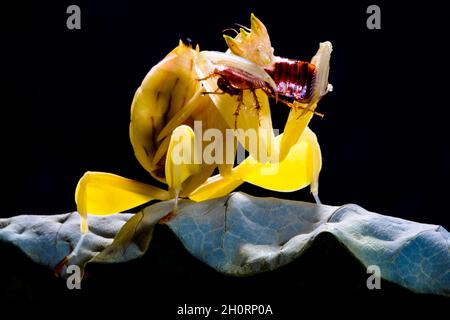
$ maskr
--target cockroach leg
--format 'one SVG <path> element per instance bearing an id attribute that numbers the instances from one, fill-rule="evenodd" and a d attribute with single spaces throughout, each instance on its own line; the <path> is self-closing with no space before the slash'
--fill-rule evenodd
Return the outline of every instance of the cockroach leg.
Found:
<path id="1" fill-rule="evenodd" d="M 202 95 L 211 94 L 216 94 L 220 95 L 226 93 L 222 91 L 218 91 L 221 89 L 219 88 L 218 88 L 212 92 L 201 92 Z M 202 81 L 207 80 L 214 77 L 219 76 L 214 72 L 203 78 L 201 78 L 195 79 L 198 81 Z"/>
<path id="2" fill-rule="evenodd" d="M 259 113 L 259 112 L 261 108 L 258 98 L 256 94 L 256 91 L 255 90 L 251 90 L 252 93 L 255 101 L 255 106 L 258 113 Z"/>
<path id="3" fill-rule="evenodd" d="M 238 104 L 234 113 L 232 114 L 235 116 L 235 120 L 234 129 L 237 129 L 237 123 L 239 114 L 243 101 L 243 91 L 240 91 L 237 98 L 238 102 Z"/>
<path id="4" fill-rule="evenodd" d="M 215 77 L 218 75 L 214 72 L 211 73 L 207 76 L 203 78 L 198 78 L 195 80 L 199 81 L 202 81 L 207 80 L 211 78 Z"/>
<path id="5" fill-rule="evenodd" d="M 324 118 L 324 114 L 314 111 L 316 110 L 311 110 L 311 107 L 309 106 L 305 107 L 299 106 L 296 107 L 304 110 L 303 111 L 296 119 L 298 120 L 301 117 L 306 113 L 308 112 L 312 112 L 313 114 L 318 116 L 322 119 Z"/>
<path id="6" fill-rule="evenodd" d="M 261 106 L 258 99 L 255 89 L 252 89 L 251 91 L 253 95 L 255 102 L 255 107 L 257 112 L 258 122 L 260 126 L 260 114 Z"/>
<path id="7" fill-rule="evenodd" d="M 279 98 L 278 100 L 284 104 L 295 110 L 302 109 L 303 111 L 297 118 L 297 119 L 304 115 L 307 112 L 313 112 L 315 116 L 316 115 L 322 118 L 324 117 L 324 114 L 318 112 L 314 110 L 312 110 L 308 107 L 304 107 L 300 105 L 297 105 L 288 101 Z"/>
<path id="8" fill-rule="evenodd" d="M 221 89 L 217 88 L 215 91 L 211 92 L 201 92 L 202 95 L 212 94 L 221 95 L 226 93 L 222 91 L 218 91 Z"/>

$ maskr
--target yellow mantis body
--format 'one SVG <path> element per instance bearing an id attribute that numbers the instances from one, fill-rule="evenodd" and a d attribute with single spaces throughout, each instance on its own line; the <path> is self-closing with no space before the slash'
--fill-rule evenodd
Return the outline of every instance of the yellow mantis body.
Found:
<path id="1" fill-rule="evenodd" d="M 264 69 L 275 60 L 267 31 L 262 22 L 252 15 L 251 29 L 241 29 L 241 33 L 235 38 L 225 37 L 230 50 L 226 53 L 202 51 L 181 43 L 160 62 L 151 69 L 136 92 L 131 107 L 130 138 L 137 160 L 152 177 L 168 186 L 166 190 L 109 173 L 97 172 L 88 172 L 80 179 L 75 196 L 78 210 L 82 219 L 81 228 L 83 233 L 88 232 L 87 215 L 107 215 L 125 211 L 154 199 L 161 200 L 175 199 L 174 205 L 175 209 L 179 197 L 200 201 L 226 195 L 245 181 L 268 189 L 285 192 L 297 190 L 311 185 L 311 190 L 318 202 L 318 177 L 321 167 L 321 157 L 320 148 L 315 135 L 307 126 L 314 113 L 301 111 L 307 109 L 314 110 L 321 97 L 329 91 L 328 74 L 331 43 L 322 43 L 318 52 L 311 62 L 318 68 L 319 72 L 315 80 L 317 89 L 308 105 L 298 109 L 292 108 L 282 134 L 275 137 L 273 130 L 268 96 L 263 87 L 240 91 L 238 96 L 227 93 L 204 95 L 205 92 L 219 92 L 218 80 L 210 76 L 220 65 L 244 71 L 273 87 L 275 82 Z M 236 133 L 232 138 L 232 144 L 240 143 L 251 155 L 236 166 L 232 163 L 212 163 L 204 159 L 202 150 L 211 143 L 194 130 L 196 123 L 201 123 L 203 130 L 216 129 L 226 137 L 229 129 Z M 246 132 L 255 132 L 254 141 L 258 147 L 252 148 Z M 243 105 L 236 117 L 236 106 L 239 104 Z M 220 173 L 212 175 L 217 167 Z M 255 99 L 259 108 L 255 112 Z M 226 152 L 224 143 L 219 146 Z"/>

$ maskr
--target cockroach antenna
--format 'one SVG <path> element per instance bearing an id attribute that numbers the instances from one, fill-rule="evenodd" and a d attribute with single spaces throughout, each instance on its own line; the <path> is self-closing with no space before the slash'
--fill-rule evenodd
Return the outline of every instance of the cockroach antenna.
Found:
<path id="1" fill-rule="evenodd" d="M 232 31 L 236 33 L 236 34 L 240 34 L 239 33 L 236 29 L 232 28 L 227 28 L 222 30 L 223 33 L 227 31 Z"/>
<path id="2" fill-rule="evenodd" d="M 251 29 L 250 28 L 237 23 L 235 23 L 235 25 L 241 28 L 242 28 L 248 32 L 251 32 Z"/>

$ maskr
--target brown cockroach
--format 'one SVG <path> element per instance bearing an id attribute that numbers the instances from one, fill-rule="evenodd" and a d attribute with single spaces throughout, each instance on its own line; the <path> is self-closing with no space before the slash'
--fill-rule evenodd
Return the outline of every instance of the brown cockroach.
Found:
<path id="1" fill-rule="evenodd" d="M 249 90 L 253 95 L 255 102 L 255 107 L 258 113 L 261 107 L 256 94 L 256 89 L 261 89 L 268 93 L 272 94 L 272 90 L 270 88 L 270 84 L 246 71 L 237 68 L 226 66 L 217 66 L 211 74 L 206 77 L 198 80 L 202 81 L 214 77 L 218 77 L 217 82 L 217 89 L 212 92 L 202 92 L 202 94 L 228 94 L 232 96 L 237 96 L 238 104 L 234 113 L 235 119 L 235 128 L 237 128 L 237 118 L 243 102 L 243 94 L 244 90 Z"/>
<path id="2" fill-rule="evenodd" d="M 316 66 L 311 63 L 303 61 L 280 58 L 269 68 L 264 69 L 272 78 L 276 85 L 276 92 L 279 100 L 290 107 L 294 108 L 299 107 L 293 103 L 297 102 L 301 104 L 306 104 L 310 103 L 314 93 L 314 87 L 316 72 Z M 322 117 L 323 115 L 314 111 L 311 112 Z"/>
<path id="3" fill-rule="evenodd" d="M 316 68 L 314 64 L 302 61 L 280 58 L 269 68 L 265 68 L 258 72 L 254 73 L 245 70 L 238 64 L 224 64 L 216 65 L 209 75 L 199 80 L 205 80 L 214 77 L 218 77 L 217 82 L 217 89 L 212 92 L 203 92 L 203 94 L 228 94 L 232 96 L 238 96 L 238 105 L 234 114 L 236 118 L 235 127 L 243 99 L 243 91 L 248 90 L 252 93 L 255 100 L 255 107 L 259 113 L 260 106 L 255 91 L 260 88 L 270 97 L 285 104 L 290 107 L 304 109 L 322 117 L 324 115 L 313 110 L 310 110 L 304 106 L 311 102 L 314 92 L 314 87 L 316 72 Z M 266 77 L 261 76 L 262 71 L 268 76 Z M 270 82 L 267 77 L 271 80 Z"/>

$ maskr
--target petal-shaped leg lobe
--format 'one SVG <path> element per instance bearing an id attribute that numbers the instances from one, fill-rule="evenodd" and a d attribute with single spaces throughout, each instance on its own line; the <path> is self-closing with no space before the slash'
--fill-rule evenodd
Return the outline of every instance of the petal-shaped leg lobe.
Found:
<path id="1" fill-rule="evenodd" d="M 198 153 L 194 132 L 190 126 L 183 125 L 176 128 L 172 134 L 167 154 L 165 168 L 166 181 L 170 189 L 174 190 L 177 196 L 182 189 L 183 183 L 191 176 L 199 172 L 201 165 L 201 154 Z"/>
<path id="2" fill-rule="evenodd" d="M 113 214 L 127 210 L 143 204 L 153 199 L 164 200 L 170 199 L 170 192 L 158 188 L 113 174 L 101 172 L 86 172 L 83 177 L 79 180 L 76 190 L 75 197 L 78 211 L 82 219 L 82 231 L 87 232 L 87 214 L 98 215 L 108 215 Z"/>
<path id="3" fill-rule="evenodd" d="M 232 170 L 231 174 L 223 175 L 216 175 L 210 178 L 198 188 L 190 194 L 190 198 L 195 201 L 202 201 L 227 195 L 244 182 L 251 183 L 270 190 L 284 192 L 288 192 L 298 190 L 310 185 L 311 191 L 318 202 L 318 179 L 321 168 L 321 151 L 315 134 L 307 127 L 296 143 L 292 147 L 285 158 L 281 161 L 277 163 L 262 163 L 257 161 L 250 156 Z M 281 141 L 283 135 L 277 136 L 277 142 Z"/>
<path id="4" fill-rule="evenodd" d="M 317 192 L 318 178 L 321 167 L 321 163 L 320 148 L 315 135 L 308 127 L 300 137 L 296 144 L 292 146 L 284 159 L 278 163 L 258 163 L 251 157 L 249 157 L 234 169 L 234 173 L 240 177 L 245 181 L 267 189 L 286 192 L 298 190 L 310 185 L 314 185 L 314 191 Z M 283 134 L 277 137 L 277 141 L 281 141 Z"/>
<path id="5" fill-rule="evenodd" d="M 193 67 L 193 62 L 196 51 L 180 42 L 180 45 L 171 52 L 160 62 L 149 71 L 135 95 L 131 106 L 130 138 L 136 157 L 141 165 L 155 178 L 162 182 L 165 182 L 164 171 L 164 159 L 158 162 L 154 161 L 154 157 L 163 140 L 164 136 L 159 136 L 161 132 L 170 120 L 177 126 L 184 120 L 179 119 L 180 111 L 199 89 L 199 84 L 195 79 Z M 190 107 L 196 108 L 195 104 Z"/>
<path id="6" fill-rule="evenodd" d="M 292 108 L 290 111 L 287 122 L 286 122 L 283 133 L 280 143 L 280 151 L 279 156 L 281 161 L 286 157 L 290 150 L 290 148 L 296 144 L 301 136 L 308 125 L 313 116 L 313 112 L 308 112 L 304 113 L 304 109 L 298 108 Z M 312 106 L 310 110 L 314 110 L 315 106 Z"/>
<path id="7" fill-rule="evenodd" d="M 236 176 L 230 175 L 225 177 L 219 174 L 209 178 L 207 181 L 189 195 L 190 199 L 197 202 L 220 197 L 226 196 L 244 182 L 243 180 Z"/>

